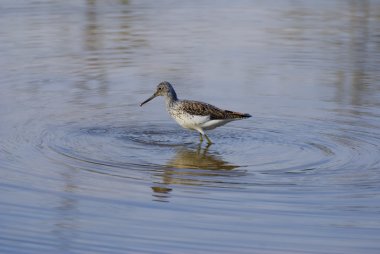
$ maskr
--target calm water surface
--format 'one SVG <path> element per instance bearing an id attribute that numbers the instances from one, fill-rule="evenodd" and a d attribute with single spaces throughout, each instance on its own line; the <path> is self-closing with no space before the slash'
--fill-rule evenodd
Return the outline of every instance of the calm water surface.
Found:
<path id="1" fill-rule="evenodd" d="M 2 0 L 0 7 L 0 253 L 346 253 L 380 253 L 380 1 L 115 1 L 52 1 Z M 215 143 L 209 147 L 198 143 L 198 135 L 180 128 L 167 116 L 162 98 L 155 99 L 142 108 L 137 105 L 153 93 L 156 85 L 164 79 L 174 83 L 179 97 L 206 101 L 223 108 L 251 113 L 253 118 L 233 123 L 208 133 Z"/>

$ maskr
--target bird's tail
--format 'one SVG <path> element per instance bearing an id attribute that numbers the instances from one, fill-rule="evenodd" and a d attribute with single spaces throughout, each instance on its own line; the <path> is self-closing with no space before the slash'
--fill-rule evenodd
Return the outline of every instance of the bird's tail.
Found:
<path id="1" fill-rule="evenodd" d="M 251 116 L 250 114 L 244 113 L 236 112 L 225 110 L 225 112 L 228 116 L 229 118 L 236 119 L 243 119 L 250 118 Z"/>

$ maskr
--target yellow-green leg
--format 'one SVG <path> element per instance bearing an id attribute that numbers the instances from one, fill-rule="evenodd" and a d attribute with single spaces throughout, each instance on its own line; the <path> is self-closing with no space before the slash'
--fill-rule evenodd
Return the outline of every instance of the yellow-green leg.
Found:
<path id="1" fill-rule="evenodd" d="M 209 145 L 213 144 L 212 143 L 212 142 L 206 134 L 204 134 L 205 137 Z"/>
<path id="2" fill-rule="evenodd" d="M 203 138 L 201 133 L 199 133 L 200 135 L 200 142 L 202 143 L 203 142 Z"/>

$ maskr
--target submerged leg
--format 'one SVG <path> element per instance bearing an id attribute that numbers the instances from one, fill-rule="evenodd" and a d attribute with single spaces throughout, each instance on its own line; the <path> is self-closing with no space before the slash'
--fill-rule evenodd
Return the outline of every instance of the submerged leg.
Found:
<path id="1" fill-rule="evenodd" d="M 198 131 L 200 135 L 200 143 L 204 142 L 203 141 L 203 137 L 204 133 L 202 129 L 200 128 L 194 128 L 194 130 Z"/>
<path id="2" fill-rule="evenodd" d="M 208 137 L 204 132 L 203 129 L 199 128 L 198 128 L 194 130 L 197 130 L 200 134 L 200 139 L 201 143 L 203 141 L 203 137 L 202 137 L 203 135 L 206 139 L 208 143 L 208 145 L 211 145 L 212 143 L 210 139 Z"/>
<path id="3" fill-rule="evenodd" d="M 212 143 L 212 142 L 206 134 L 204 134 L 205 137 L 209 145 L 213 144 Z"/>

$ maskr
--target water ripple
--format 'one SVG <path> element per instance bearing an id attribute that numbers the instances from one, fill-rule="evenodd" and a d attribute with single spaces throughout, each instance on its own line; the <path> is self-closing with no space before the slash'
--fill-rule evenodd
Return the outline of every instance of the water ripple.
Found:
<path id="1" fill-rule="evenodd" d="M 283 119 L 260 118 L 253 125 L 242 127 L 228 126 L 209 133 L 216 144 L 209 146 L 199 143 L 197 134 L 184 130 L 173 124 L 159 122 L 153 123 L 140 122 L 133 125 L 116 126 L 108 125 L 85 126 L 75 125 L 58 126 L 47 130 L 43 138 L 44 152 L 54 159 L 98 173 L 107 173 L 120 177 L 136 179 L 148 179 L 152 171 L 155 177 L 160 177 L 165 184 L 206 185 L 225 187 L 225 184 L 239 184 L 252 185 L 266 183 L 273 184 L 274 178 L 269 175 L 279 175 L 277 184 L 326 184 L 326 180 L 322 180 L 327 174 L 336 177 L 353 174 L 358 171 L 379 166 L 380 141 L 378 137 L 359 130 L 342 129 L 322 122 L 291 121 Z M 294 176 L 309 174 L 307 179 Z M 241 177 L 248 174 L 256 175 L 256 177 Z"/>

